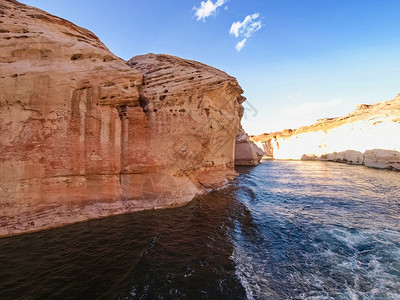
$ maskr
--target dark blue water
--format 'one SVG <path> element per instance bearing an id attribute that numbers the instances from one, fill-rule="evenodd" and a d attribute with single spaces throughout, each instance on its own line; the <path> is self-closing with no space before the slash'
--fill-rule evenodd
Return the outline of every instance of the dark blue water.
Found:
<path id="1" fill-rule="evenodd" d="M 35 233 L 0 239 L 0 299 L 396 299 L 400 299 L 400 172 L 370 169 L 360 166 L 318 162 L 285 162 L 267 161 L 257 167 L 238 169 L 240 176 L 226 188 L 198 197 L 185 207 L 117 216 Z"/>

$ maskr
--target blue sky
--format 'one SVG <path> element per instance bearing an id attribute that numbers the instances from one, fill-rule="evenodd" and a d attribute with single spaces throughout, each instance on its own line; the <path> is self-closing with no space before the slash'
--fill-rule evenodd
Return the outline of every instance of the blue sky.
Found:
<path id="1" fill-rule="evenodd" d="M 34 6 L 71 21 L 94 32 L 113 53 L 127 60 L 136 55 L 148 53 L 166 53 L 206 63 L 224 71 L 237 78 L 247 97 L 242 124 L 249 134 L 277 131 L 286 128 L 295 128 L 312 123 L 320 118 L 344 115 L 353 110 L 356 104 L 374 102 L 393 99 L 400 91 L 400 0 L 205 0 L 202 5 L 200 0 L 116 0 L 112 1 L 44 0 L 22 0 L 21 2 Z M 240 41 L 243 47 L 238 50 Z"/>

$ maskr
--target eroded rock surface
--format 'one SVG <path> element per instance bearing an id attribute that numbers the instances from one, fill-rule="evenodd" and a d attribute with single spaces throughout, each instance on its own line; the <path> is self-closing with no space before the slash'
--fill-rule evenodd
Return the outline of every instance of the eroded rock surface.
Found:
<path id="1" fill-rule="evenodd" d="M 252 166 L 258 165 L 264 154 L 263 150 L 259 147 L 252 141 L 250 141 L 248 136 L 246 132 L 241 127 L 239 133 L 236 137 L 235 148 L 235 165 Z"/>
<path id="2" fill-rule="evenodd" d="M 345 117 L 320 120 L 313 125 L 300 128 L 296 130 L 289 130 L 252 137 L 253 141 L 262 146 L 266 155 L 276 159 L 315 160 L 324 160 L 360 164 L 371 167 L 393 169 L 400 170 L 400 94 L 395 99 L 369 105 L 365 104 L 358 105 L 355 111 Z"/>
<path id="3" fill-rule="evenodd" d="M 169 55 L 148 54 L 134 57 L 128 62 L 132 68 L 143 71 L 143 85 L 140 90 L 140 100 L 151 130 L 151 135 L 142 135 L 142 139 L 146 140 L 147 145 L 143 145 L 144 149 L 148 148 L 156 150 L 151 155 L 156 163 L 164 170 L 168 170 L 168 174 L 193 180 L 202 186 L 208 188 L 220 186 L 235 175 L 234 168 L 234 147 L 235 137 L 240 125 L 240 118 L 243 110 L 241 104 L 246 99 L 241 96 L 242 91 L 235 78 L 229 76 L 221 71 L 198 62 L 183 59 Z M 136 166 L 135 162 L 130 163 L 128 159 L 127 163 Z"/>
<path id="4" fill-rule="evenodd" d="M 111 53 L 94 34 L 67 21 L 35 8 L 12 1 L 0 0 L 0 170 L 0 236 L 42 229 L 125 212 L 182 205 L 204 189 L 219 186 L 234 175 L 233 164 L 233 143 L 240 124 L 242 92 L 235 79 L 222 72 L 202 64 L 168 56 L 151 55 L 135 58 L 129 64 Z"/>

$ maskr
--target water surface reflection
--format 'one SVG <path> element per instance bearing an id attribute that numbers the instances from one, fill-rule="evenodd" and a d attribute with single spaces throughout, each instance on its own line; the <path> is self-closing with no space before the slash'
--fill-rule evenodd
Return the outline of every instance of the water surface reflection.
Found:
<path id="1" fill-rule="evenodd" d="M 254 168 L 238 168 L 240 175 L 226 188 L 198 197 L 185 207 L 117 216 L 35 233 L 0 239 L 0 299 L 36 299 L 51 298 L 74 299 L 348 299 L 400 299 L 400 172 L 368 169 L 364 167 L 322 162 L 287 162 L 267 161 Z"/>

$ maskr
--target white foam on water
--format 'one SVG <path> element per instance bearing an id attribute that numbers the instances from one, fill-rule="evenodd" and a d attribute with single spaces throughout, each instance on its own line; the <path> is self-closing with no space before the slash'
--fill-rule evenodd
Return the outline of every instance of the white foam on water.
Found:
<path id="1" fill-rule="evenodd" d="M 254 288 L 249 281 L 249 277 L 252 276 L 252 275 L 254 271 L 250 262 L 246 262 L 249 258 L 243 254 L 236 246 L 231 257 L 231 259 L 235 262 L 235 266 L 236 270 L 235 273 L 236 275 L 239 279 L 246 292 L 246 298 L 249 300 L 254 300 L 253 291 Z"/>
<path id="2" fill-rule="evenodd" d="M 395 233 L 390 232 L 388 237 L 385 231 L 377 230 L 360 230 L 356 231 L 342 228 L 334 228 L 336 229 L 322 230 L 320 234 L 329 235 L 335 240 L 341 242 L 352 250 L 353 255 L 347 256 L 340 253 L 333 252 L 330 248 L 318 254 L 325 259 L 331 266 L 332 271 L 338 276 L 342 278 L 351 278 L 351 283 L 346 281 L 346 290 L 343 295 L 348 299 L 398 299 L 400 296 L 400 284 L 398 276 L 400 272 L 400 249 L 396 248 L 396 243 L 390 240 Z M 359 250 L 365 245 L 370 246 L 365 250 Z"/>
<path id="3" fill-rule="evenodd" d="M 246 292 L 246 297 L 248 300 L 261 299 L 278 299 L 278 295 L 268 287 L 269 282 L 268 278 L 268 274 L 265 274 L 264 267 L 265 260 L 260 259 L 260 257 L 255 257 L 254 253 L 248 253 L 246 248 L 242 247 L 236 242 L 234 242 L 234 249 L 231 258 L 234 261 L 236 270 L 235 273 L 237 277 L 240 281 L 242 285 Z"/>
<path id="4" fill-rule="evenodd" d="M 330 248 L 324 248 L 317 244 L 313 245 L 319 252 L 305 255 L 311 262 L 311 269 L 316 268 L 317 272 L 303 274 L 295 272 L 284 278 L 289 282 L 308 285 L 309 290 L 292 299 L 313 299 L 317 300 L 334 299 L 349 299 L 353 300 L 364 299 L 400 299 L 400 284 L 398 276 L 400 272 L 400 252 L 395 243 L 390 242 L 390 237 L 385 237 L 385 232 L 370 230 L 356 230 L 341 228 L 322 229 L 318 234 L 328 237 L 334 241 Z M 236 266 L 236 274 L 246 291 L 247 299 L 280 299 L 278 295 L 269 287 L 267 278 L 271 278 L 271 274 L 264 274 L 265 261 L 260 255 L 246 252 L 251 251 L 239 242 L 234 242 L 235 247 L 232 258 Z M 318 271 L 318 264 L 328 265 L 329 272 Z M 334 248 L 341 248 L 341 242 L 343 247 L 350 249 L 351 256 Z M 380 240 L 388 241 L 383 245 L 379 244 Z M 285 268 L 291 268 L 286 263 Z M 367 250 L 362 250 L 364 245 Z M 329 273 L 333 276 L 329 279 Z"/>
<path id="5" fill-rule="evenodd" d="M 250 212 L 257 230 L 264 231 L 256 238 L 241 236 L 240 226 L 235 231 L 234 249 L 232 258 L 236 266 L 236 274 L 246 291 L 248 299 L 313 299 L 317 300 L 334 299 L 400 299 L 400 230 L 396 224 L 398 208 L 394 203 L 399 196 L 398 177 L 387 180 L 387 174 L 364 169 L 344 168 L 338 171 L 338 165 L 331 169 L 325 164 L 316 166 L 316 170 L 309 170 L 314 164 L 306 165 L 280 164 L 272 162 L 268 165 L 259 167 L 254 177 L 247 175 L 243 184 L 244 188 L 249 188 L 247 181 L 251 180 L 251 193 L 238 193 L 240 200 Z M 260 238 L 271 253 L 261 253 Z M 322 166 L 327 166 L 318 173 Z"/>

